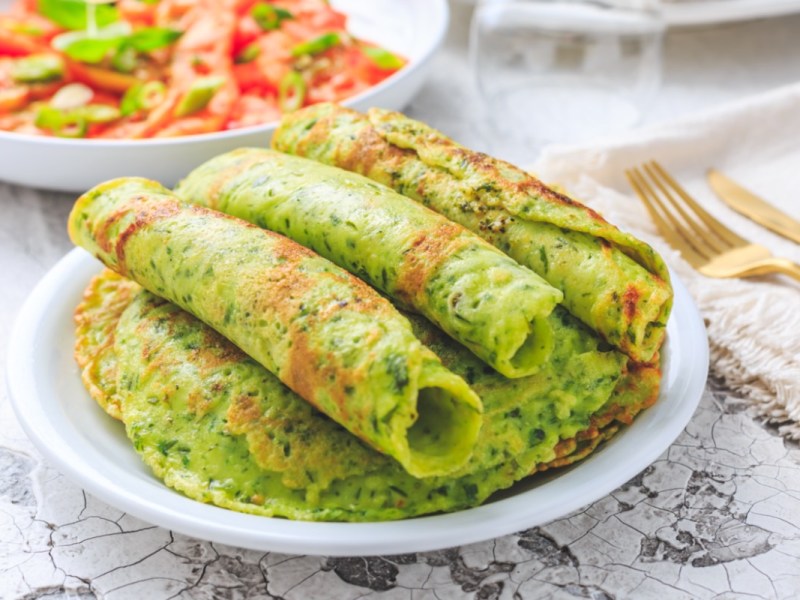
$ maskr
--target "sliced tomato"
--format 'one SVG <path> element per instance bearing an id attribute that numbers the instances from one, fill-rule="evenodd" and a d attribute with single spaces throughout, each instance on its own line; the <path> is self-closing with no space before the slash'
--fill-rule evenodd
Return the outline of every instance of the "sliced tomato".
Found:
<path id="1" fill-rule="evenodd" d="M 263 94 L 277 94 L 280 83 L 291 68 L 292 59 L 290 49 L 295 42 L 281 31 L 272 31 L 262 34 L 254 43 L 258 48 L 258 53 L 254 60 L 247 63 L 233 65 L 233 73 L 240 86 L 243 93 L 259 92 Z"/>
<path id="2" fill-rule="evenodd" d="M 234 129 L 243 127 L 254 126 L 275 121 L 281 118 L 281 112 L 274 96 L 261 96 L 250 94 L 246 94 L 241 96 L 234 106 L 229 120 L 225 127 L 227 129 Z"/>
<path id="3" fill-rule="evenodd" d="M 149 2 L 144 2 L 141 0 L 117 0 L 116 5 L 121 19 L 128 22 L 135 27 L 151 27 L 155 25 L 156 21 L 156 8 L 159 3 Z"/>
<path id="4" fill-rule="evenodd" d="M 18 33 L 6 28 L 2 22 L 0 22 L 0 55 L 18 57 L 41 52 L 44 46 L 41 41 L 34 37 L 23 33 Z"/>
<path id="5" fill-rule="evenodd" d="M 6 88 L 0 88 L 0 114 L 8 113 L 22 109 L 26 105 L 29 100 L 30 95 L 27 86 L 14 86 Z"/>
<path id="6" fill-rule="evenodd" d="M 232 53 L 235 58 L 245 47 L 257 40 L 259 36 L 263 33 L 261 29 L 249 13 L 242 16 L 238 19 L 233 39 Z"/>
<path id="7" fill-rule="evenodd" d="M 94 66 L 68 59 L 67 66 L 72 79 L 85 84 L 94 89 L 121 94 L 125 92 L 128 88 L 136 84 L 138 80 L 135 76 L 118 72 L 112 70 Z"/>
<path id="8" fill-rule="evenodd" d="M 398 69 L 382 69 L 368 56 L 364 53 L 363 49 L 357 46 L 352 46 L 342 50 L 342 59 L 346 65 L 345 69 L 353 74 L 355 78 L 368 84 L 373 85 L 379 83 L 396 72 Z"/>

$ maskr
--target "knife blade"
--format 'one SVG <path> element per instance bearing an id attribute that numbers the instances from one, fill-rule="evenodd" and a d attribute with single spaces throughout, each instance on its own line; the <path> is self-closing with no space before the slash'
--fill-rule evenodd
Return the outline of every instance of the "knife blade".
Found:
<path id="1" fill-rule="evenodd" d="M 707 174 L 707 179 L 710 186 L 721 200 L 737 211 L 759 224 L 795 242 L 800 244 L 800 222 L 792 218 L 715 169 L 710 169 Z"/>

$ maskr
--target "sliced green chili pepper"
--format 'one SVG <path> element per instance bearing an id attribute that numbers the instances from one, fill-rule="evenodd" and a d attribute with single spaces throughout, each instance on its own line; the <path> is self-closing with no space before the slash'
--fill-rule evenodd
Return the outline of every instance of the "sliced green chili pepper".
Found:
<path id="1" fill-rule="evenodd" d="M 154 80 L 143 83 L 139 83 L 129 88 L 123 96 L 120 102 L 120 110 L 122 116 L 128 116 L 140 110 L 150 111 L 163 101 L 166 95 L 166 88 L 165 84 L 158 80 Z"/>
<path id="2" fill-rule="evenodd" d="M 282 79 L 279 85 L 279 106 L 283 112 L 290 112 L 298 109 L 302 107 L 305 100 L 307 88 L 305 81 L 300 73 L 296 71 L 289 71 Z"/>
<path id="3" fill-rule="evenodd" d="M 220 77 L 215 77 L 203 77 L 196 79 L 192 85 L 180 101 L 177 106 L 174 113 L 176 117 L 184 117 L 195 113 L 205 108 L 218 90 L 224 83 L 224 79 Z"/>
<path id="4" fill-rule="evenodd" d="M 381 69 L 388 70 L 395 70 L 400 68 L 404 65 L 404 61 L 400 57 L 389 51 L 381 48 L 365 46 L 362 49 L 365 55 L 370 58 L 373 63 Z"/>
<path id="5" fill-rule="evenodd" d="M 313 55 L 323 52 L 340 44 L 342 40 L 340 34 L 333 32 L 329 32 L 318 37 L 299 44 L 293 47 L 291 51 L 292 56 L 296 57 L 308 54 Z"/>
<path id="6" fill-rule="evenodd" d="M 141 108 L 145 110 L 151 110 L 161 103 L 165 99 L 167 89 L 165 83 L 155 80 L 144 83 L 142 87 L 139 96 L 139 103 Z"/>
<path id="7" fill-rule="evenodd" d="M 59 56 L 48 54 L 40 54 L 29 56 L 15 60 L 12 69 L 11 75 L 13 80 L 20 83 L 41 83 L 55 81 L 63 78 L 65 71 L 65 66 L 63 61 Z"/>
<path id="8" fill-rule="evenodd" d="M 79 115 L 66 115 L 59 128 L 53 132 L 60 137 L 73 138 L 82 138 L 86 136 L 88 128 L 88 124 L 86 120 Z"/>
<path id="9" fill-rule="evenodd" d="M 61 137 L 76 138 L 85 137 L 88 129 L 88 124 L 85 118 L 81 115 L 73 111 L 69 112 L 65 112 L 45 105 L 38 110 L 34 123 L 37 127 L 51 131 L 55 135 Z"/>
<path id="10" fill-rule="evenodd" d="M 120 110 L 112 106 L 101 104 L 90 104 L 66 110 L 61 110 L 50 105 L 43 105 L 38 109 L 34 123 L 37 127 L 51 131 L 55 135 L 62 137 L 85 137 L 89 124 L 100 123 L 107 123 L 118 119 L 121 115 Z"/>
<path id="11" fill-rule="evenodd" d="M 294 15 L 288 10 L 261 2 L 255 5 L 251 11 L 251 16 L 262 30 L 266 31 L 278 29 L 282 21 L 288 19 L 293 19 Z"/>

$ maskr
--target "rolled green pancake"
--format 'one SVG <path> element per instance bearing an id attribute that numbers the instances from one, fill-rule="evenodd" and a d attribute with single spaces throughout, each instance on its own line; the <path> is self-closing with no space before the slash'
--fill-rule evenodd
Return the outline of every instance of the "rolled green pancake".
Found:
<path id="1" fill-rule="evenodd" d="M 191 172 L 176 188 L 176 194 L 188 201 L 231 214 L 291 238 L 350 271 L 410 309 L 419 312 L 508 378 L 531 375 L 547 360 L 554 342 L 547 317 L 562 298 L 562 293 L 467 229 L 365 177 L 309 160 L 263 149 L 243 148 L 215 157 Z"/>
<path id="2" fill-rule="evenodd" d="M 69 218 L 70 238 L 120 274 L 130 277 L 152 292 L 174 302 L 217 330 L 273 373 L 290 388 L 360 438 L 399 461 L 412 475 L 421 477 L 452 472 L 464 464 L 473 448 L 481 422 L 481 402 L 463 379 L 448 371 L 434 354 L 417 340 L 408 321 L 385 299 L 355 277 L 291 240 L 221 213 L 183 203 L 158 183 L 142 179 L 118 179 L 99 185 L 80 197 Z"/>
<path id="3" fill-rule="evenodd" d="M 510 164 L 464 148 L 428 126 L 396 112 L 373 109 L 365 115 L 331 104 L 319 104 L 285 115 L 272 140 L 273 148 L 313 159 L 365 175 L 392 188 L 472 230 L 522 264 L 530 268 L 564 293 L 564 306 L 603 337 L 637 361 L 651 361 L 664 340 L 665 328 L 673 300 L 668 271 L 661 257 L 645 243 L 611 225 L 596 212 L 551 189 L 526 172 Z"/>
<path id="4" fill-rule="evenodd" d="M 422 319 L 413 318 L 415 332 L 438 350 L 451 369 L 470 379 L 485 400 L 482 433 L 470 461 L 451 477 L 412 478 L 396 462 L 372 450 L 282 385 L 275 377 L 217 333 L 181 309 L 106 271 L 93 280 L 77 313 L 91 331 L 76 348 L 76 355 L 106 346 L 108 332 L 113 331 L 116 381 L 109 389 L 105 378 L 98 388 L 117 395 L 126 432 L 146 464 L 170 486 L 194 499 L 249 513 L 298 519 L 365 521 L 393 519 L 469 507 L 484 501 L 490 494 L 555 461 L 569 459 L 562 454 L 566 443 L 590 430 L 604 407 L 615 404 L 615 396 L 625 376 L 621 354 L 598 349 L 598 341 L 561 309 L 552 318 L 564 343 L 555 349 L 549 365 L 534 377 L 506 380 Z"/>

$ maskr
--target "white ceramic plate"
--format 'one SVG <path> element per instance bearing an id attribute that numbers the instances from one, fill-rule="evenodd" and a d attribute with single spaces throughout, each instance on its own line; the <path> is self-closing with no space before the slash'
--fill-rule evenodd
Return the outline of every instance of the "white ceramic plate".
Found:
<path id="1" fill-rule="evenodd" d="M 38 188 L 83 192 L 99 182 L 122 176 L 142 176 L 157 180 L 170 187 L 199 164 L 218 154 L 243 146 L 267 146 L 276 125 L 272 123 L 257 127 L 177 138 L 128 141 L 124 140 L 80 140 L 18 134 L 0 131 L 0 180 Z M 409 59 L 408 64 L 394 75 L 363 93 L 346 100 L 343 104 L 361 110 L 374 106 L 395 109 L 403 108 L 419 89 L 430 70 L 433 55 L 440 46 L 447 29 L 449 16 L 447 0 L 331 0 L 332 5 L 349 16 L 349 31 L 358 37 L 375 42 Z M 8 0 L 0 0 L 0 13 L 8 8 Z"/>
<path id="2" fill-rule="evenodd" d="M 800 12 L 800 0 L 662 0 L 660 10 L 666 24 L 670 26 L 694 26 L 775 17 Z M 476 5 L 479 0 L 450 0 L 455 4 Z M 637 2 L 630 0 L 629 4 L 635 6 Z M 623 7 L 627 4 L 623 1 L 618 2 Z"/>
<path id="3" fill-rule="evenodd" d="M 343 555 L 391 554 L 439 549 L 497 537 L 557 519 L 613 491 L 652 463 L 675 439 L 692 417 L 705 385 L 708 363 L 707 341 L 703 323 L 684 286 L 675 279 L 675 309 L 667 327 L 668 339 L 663 356 L 664 381 L 660 399 L 631 425 L 581 463 L 569 469 L 553 471 L 548 477 L 531 477 L 503 493 L 501 498 L 475 508 L 454 513 L 391 522 L 369 523 L 318 523 L 293 521 L 241 514 L 191 500 L 164 486 L 143 464 L 125 435 L 122 424 L 107 416 L 84 391 L 72 353 L 74 334 L 72 314 L 89 279 L 101 269 L 100 264 L 86 252 L 77 248 L 61 260 L 34 289 L 17 318 L 8 350 L 7 379 L 12 405 L 27 435 L 54 466 L 98 498 L 141 519 L 189 535 L 218 542 L 260 550 L 302 554 Z"/>
<path id="4" fill-rule="evenodd" d="M 800 12 L 800 0 L 674 0 L 663 2 L 661 8 L 664 19 L 670 26 L 692 26 L 773 17 Z"/>

